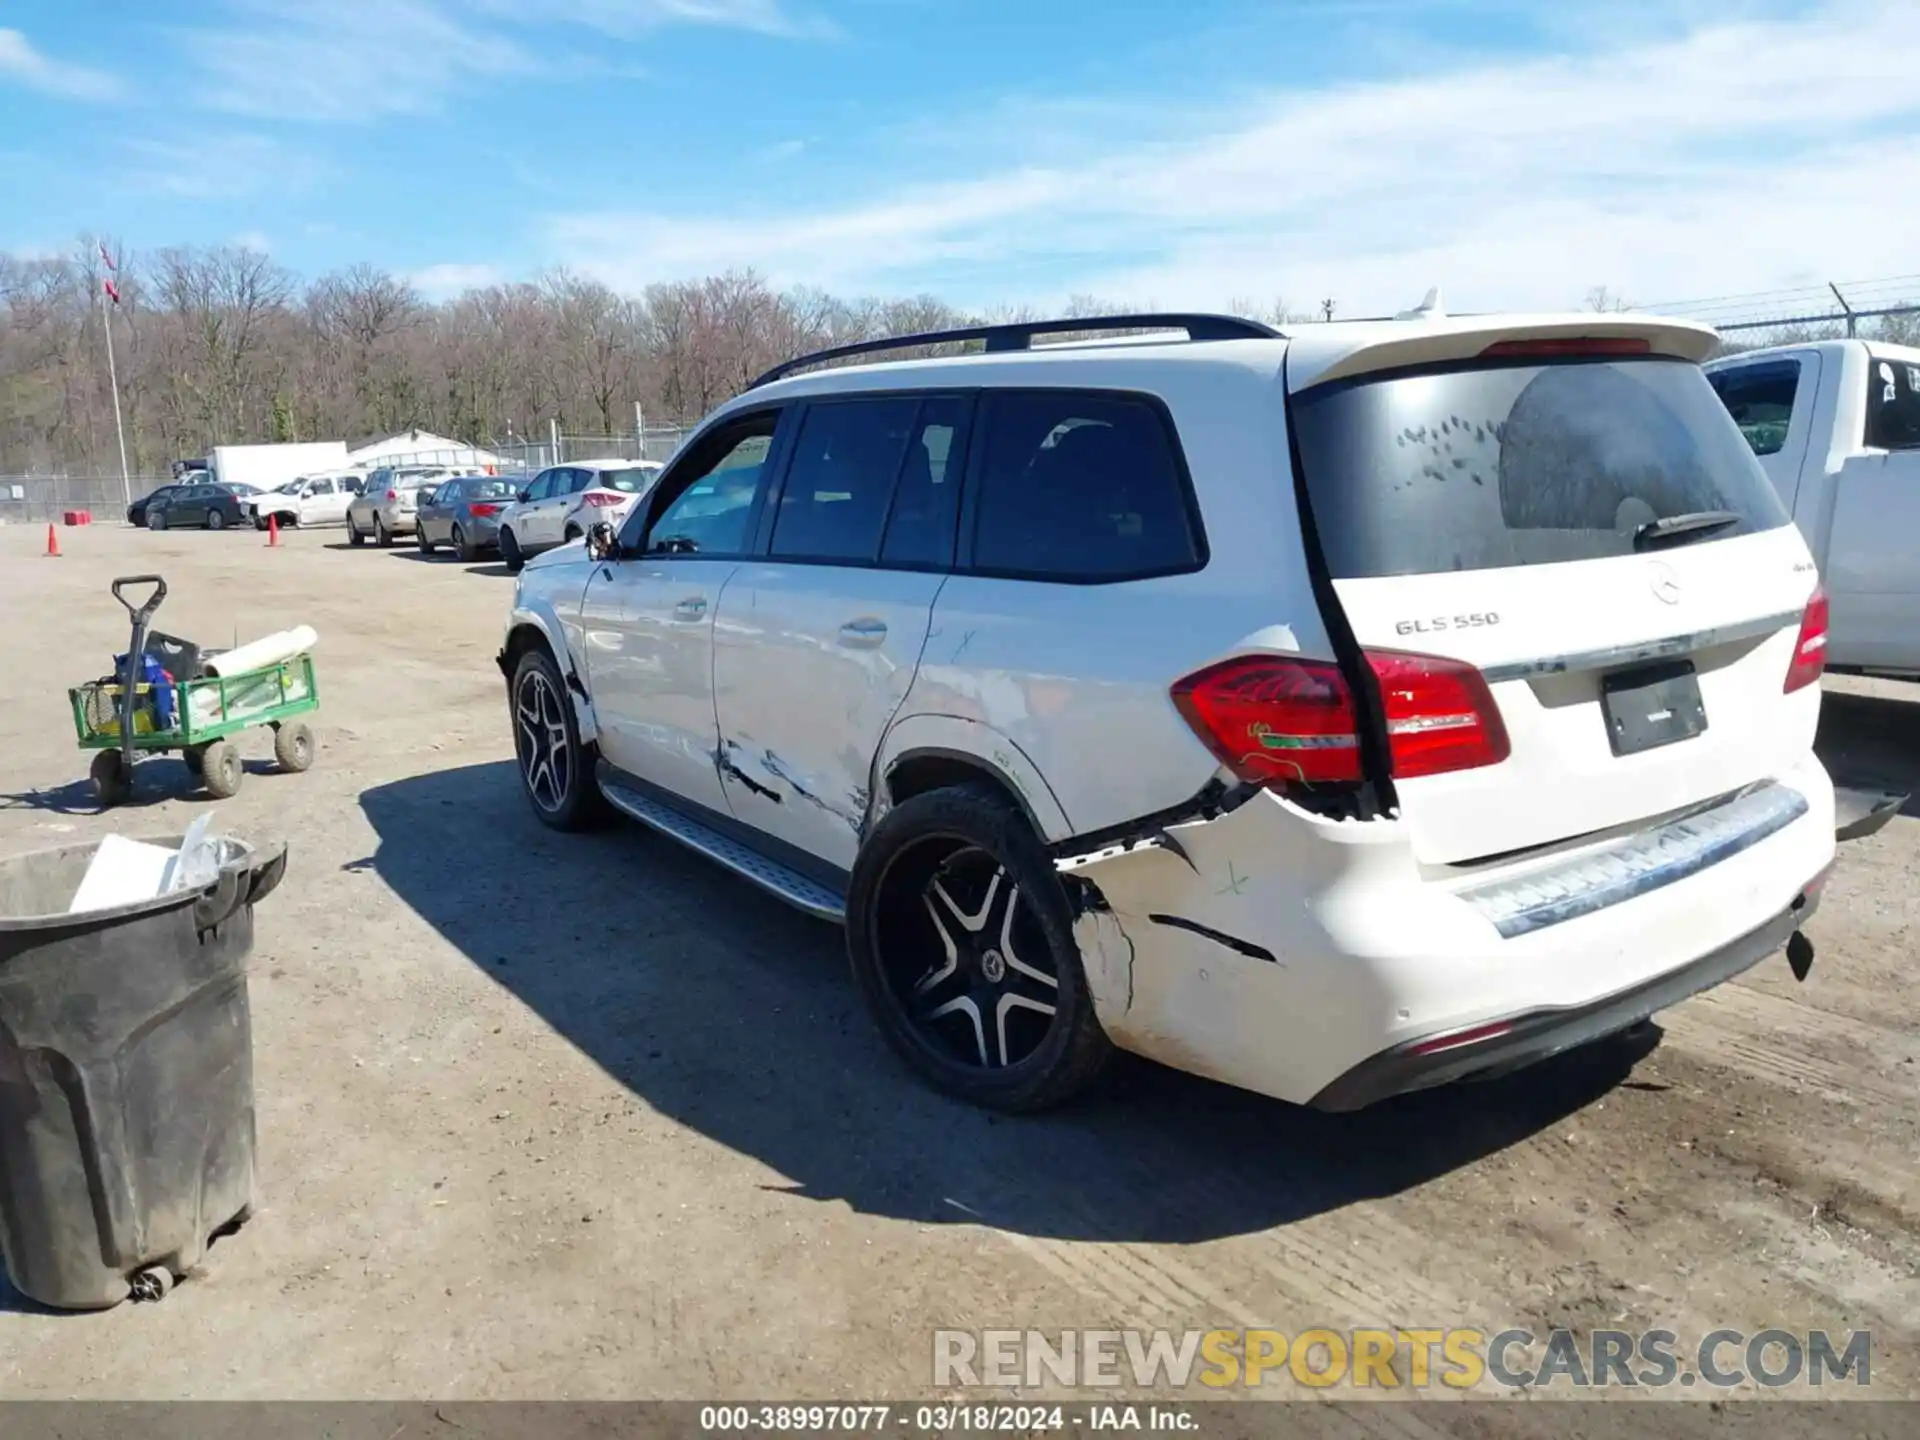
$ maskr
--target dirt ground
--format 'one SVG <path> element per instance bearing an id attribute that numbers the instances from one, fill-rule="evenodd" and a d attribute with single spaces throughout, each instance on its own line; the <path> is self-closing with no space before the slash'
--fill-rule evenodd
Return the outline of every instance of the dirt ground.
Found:
<path id="1" fill-rule="evenodd" d="M 260 907 L 252 976 L 262 1170 L 259 1214 L 164 1302 L 81 1316 L 50 1315 L 0 1286 L 0 1395 L 11 1397 L 380 1398 L 897 1397 L 929 1394 L 935 1328 L 1438 1326 L 1672 1328 L 1687 1343 L 1716 1328 L 1873 1330 L 1872 1395 L 1920 1397 L 1920 994 L 1909 981 L 1920 907 L 1920 802 L 1879 836 L 1848 847 L 1811 934 L 1820 954 L 1804 986 L 1780 958 L 1664 1017 L 1658 1035 L 1349 1116 L 1319 1116 L 1131 1061 L 1096 1098 L 1044 1118 L 999 1120 L 935 1096 L 904 1075 L 858 1008 L 836 930 L 792 913 L 692 855 L 632 827 L 573 839 L 537 827 L 517 790 L 495 653 L 512 583 L 500 568 L 345 545 L 341 531 L 223 534 L 62 530 L 63 558 L 43 559 L 44 530 L 0 528 L 0 852 L 15 853 L 107 832 L 176 833 L 208 804 L 171 759 L 147 767 L 137 807 L 96 815 L 64 690 L 101 672 L 128 634 L 110 577 L 158 569 L 172 585 L 161 628 L 220 644 L 306 621 L 320 632 L 319 761 L 304 777 L 271 774 L 260 738 L 241 794 L 218 808 L 228 829 L 291 841 L 288 881 Z M 1823 751 L 1849 777 L 1920 779 L 1920 688 L 1840 680 L 1829 685 Z"/>

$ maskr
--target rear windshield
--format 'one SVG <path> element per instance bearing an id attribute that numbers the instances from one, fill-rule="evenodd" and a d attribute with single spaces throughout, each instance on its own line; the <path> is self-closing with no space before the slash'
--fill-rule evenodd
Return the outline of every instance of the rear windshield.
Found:
<path id="1" fill-rule="evenodd" d="M 1714 540 L 1776 528 L 1790 520 L 1765 473 L 1700 369 L 1688 362 L 1637 360 L 1472 367 L 1334 385 L 1297 397 L 1291 410 L 1316 529 L 1334 578 L 1358 578 L 1498 568 L 1631 554 L 1636 529 L 1649 521 L 1702 511 L 1730 511 L 1739 521 L 1709 533 Z"/>
<path id="2" fill-rule="evenodd" d="M 637 494 L 643 491 L 658 472 L 638 467 L 627 469 L 601 471 L 596 473 L 592 481 L 593 488 L 612 490 L 624 493 Z"/>

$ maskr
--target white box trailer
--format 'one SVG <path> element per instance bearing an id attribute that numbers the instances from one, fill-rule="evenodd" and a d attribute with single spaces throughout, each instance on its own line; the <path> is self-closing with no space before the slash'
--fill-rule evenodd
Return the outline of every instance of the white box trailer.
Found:
<path id="1" fill-rule="evenodd" d="M 209 456 L 212 479 L 218 483 L 249 485 L 263 491 L 270 491 L 287 482 L 305 475 L 348 469 L 347 447 L 343 441 L 325 442 L 216 446 Z"/>

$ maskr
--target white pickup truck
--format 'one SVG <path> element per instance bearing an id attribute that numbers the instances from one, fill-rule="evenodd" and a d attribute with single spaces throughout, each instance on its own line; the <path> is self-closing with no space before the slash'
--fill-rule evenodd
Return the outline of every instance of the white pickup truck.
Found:
<path id="1" fill-rule="evenodd" d="M 1802 533 L 1819 567 L 1830 605 L 1827 670 L 1909 678 L 1920 677 L 1920 504 L 1920 349 L 1860 340 L 1833 340 L 1765 348 L 1724 357 L 1705 366 L 1710 382 L 1736 421 Z"/>

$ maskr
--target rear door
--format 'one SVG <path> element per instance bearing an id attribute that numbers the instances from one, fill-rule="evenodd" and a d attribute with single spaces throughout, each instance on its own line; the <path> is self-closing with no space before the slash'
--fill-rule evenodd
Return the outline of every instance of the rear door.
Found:
<path id="1" fill-rule="evenodd" d="M 914 677 L 952 557 L 968 401 L 955 395 L 900 395 L 813 402 L 800 415 L 784 484 L 762 525 L 764 557 L 745 561 L 725 589 L 715 627 L 714 685 L 727 799 L 735 816 L 837 871 L 850 870 L 865 817 L 873 758 Z"/>
<path id="2" fill-rule="evenodd" d="M 1398 801 L 1422 861 L 1461 863 L 1633 823 L 1729 792 L 1804 758 L 1817 717 L 1817 689 L 1785 694 L 1786 675 L 1815 577 L 1811 560 L 1767 476 L 1698 367 L 1687 360 L 1563 351 L 1551 353 L 1541 350 L 1348 377 L 1294 394 L 1289 404 L 1311 519 L 1339 605 L 1360 647 L 1462 660 L 1483 674 L 1511 752 L 1500 761 L 1395 780 Z M 1681 519 L 1718 512 L 1698 529 Z"/>
<path id="3" fill-rule="evenodd" d="M 1866 368 L 1864 448 L 1846 458 L 1833 478 L 1835 497 L 1826 553 L 1826 581 L 1832 593 L 1835 663 L 1904 670 L 1920 668 L 1920 563 L 1915 563 L 1920 533 L 1920 365 L 1892 356 L 1872 355 Z"/>

